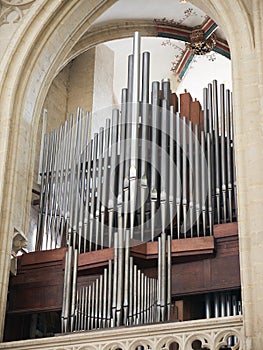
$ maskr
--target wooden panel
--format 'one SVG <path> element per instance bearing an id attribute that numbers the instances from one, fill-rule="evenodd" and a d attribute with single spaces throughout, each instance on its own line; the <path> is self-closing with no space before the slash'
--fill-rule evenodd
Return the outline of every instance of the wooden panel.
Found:
<path id="1" fill-rule="evenodd" d="M 216 255 L 213 257 L 199 261 L 193 261 L 182 263 L 173 264 L 172 269 L 172 273 L 173 277 L 172 282 L 172 295 L 177 296 L 191 294 L 197 294 L 207 292 L 217 291 L 227 289 L 234 289 L 240 287 L 240 271 L 238 245 L 238 235 L 232 236 L 228 237 L 218 238 L 216 241 Z"/>
<path id="2" fill-rule="evenodd" d="M 180 94 L 180 114 L 181 118 L 184 117 L 186 117 L 187 121 L 187 125 L 190 118 L 191 109 L 190 111 L 191 106 L 192 98 L 190 93 L 186 92 L 182 94 Z"/>
<path id="3" fill-rule="evenodd" d="M 190 120 L 191 120 L 193 124 L 200 124 L 200 113 L 201 107 L 200 102 L 195 99 L 195 100 L 191 102 L 190 111 Z"/>
<path id="4" fill-rule="evenodd" d="M 174 106 L 174 112 L 177 112 L 178 110 L 178 98 L 176 94 L 175 93 L 171 93 L 170 100 L 170 105 Z"/>
<path id="5" fill-rule="evenodd" d="M 94 269 L 100 267 L 104 267 L 108 265 L 108 261 L 113 259 L 114 255 L 114 253 L 113 248 L 108 248 L 102 250 L 94 251 L 82 254 L 79 255 L 78 264 L 78 270 Z"/>
<path id="6" fill-rule="evenodd" d="M 197 256 L 213 254 L 215 246 L 214 241 L 214 237 L 203 237 L 183 239 L 177 240 L 179 239 L 172 240 L 172 255 L 174 262 L 177 257 L 185 257 L 199 255 Z M 158 255 L 158 242 L 147 242 L 147 243 L 134 246 L 131 249 L 131 255 L 135 257 L 147 260 L 152 259 L 157 259 Z"/>
<path id="7" fill-rule="evenodd" d="M 58 310 L 62 308 L 63 285 L 64 274 L 62 269 L 46 268 L 44 269 L 35 269 L 36 273 L 33 270 L 23 273 L 23 281 L 19 278 L 12 278 L 10 296 L 10 303 L 9 310 L 12 312 L 26 312 L 50 310 Z"/>
<path id="8" fill-rule="evenodd" d="M 66 248 L 60 248 L 58 249 L 43 251 L 33 252 L 20 256 L 18 262 L 19 263 L 21 267 L 33 265 L 36 267 L 39 267 L 39 264 L 45 264 L 60 261 L 65 258 Z"/>
<path id="9" fill-rule="evenodd" d="M 62 305 L 64 270 L 64 263 L 66 248 L 25 254 L 18 258 L 18 272 L 17 276 L 13 277 L 10 284 L 11 287 L 9 301 L 10 299 L 9 310 L 11 312 L 33 312 L 49 310 L 57 310 L 61 309 Z"/>
<path id="10" fill-rule="evenodd" d="M 172 294 L 177 297 L 227 289 L 235 289 L 240 287 L 239 259 L 238 246 L 237 223 L 215 226 L 215 237 L 204 237 L 189 239 L 173 240 L 172 247 L 173 264 L 172 269 Z M 19 313 L 42 311 L 51 311 L 61 309 L 62 304 L 64 269 L 65 249 L 60 250 L 30 253 L 19 258 L 19 266 L 17 276 L 11 278 L 10 301 L 9 311 Z M 113 259 L 113 248 L 79 255 L 79 270 L 78 285 L 84 285 L 94 279 L 108 263 L 108 259 Z M 139 266 L 149 277 L 157 277 L 157 242 L 149 242 L 132 248 L 131 253 Z M 227 227 L 229 227 L 229 235 L 227 235 Z"/>
<path id="11" fill-rule="evenodd" d="M 215 224 L 213 230 L 214 232 L 214 237 L 217 238 L 223 237 L 236 236 L 238 233 L 238 224 L 237 222 L 233 222 L 231 223 L 216 225 Z"/>

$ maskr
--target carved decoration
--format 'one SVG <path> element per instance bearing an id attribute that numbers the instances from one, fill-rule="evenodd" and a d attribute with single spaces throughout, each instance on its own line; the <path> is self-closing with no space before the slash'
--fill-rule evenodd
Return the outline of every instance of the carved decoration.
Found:
<path id="1" fill-rule="evenodd" d="M 16 275 L 17 271 L 17 255 L 20 254 L 27 252 L 26 248 L 27 246 L 27 239 L 25 235 L 21 230 L 15 229 L 15 233 L 14 234 L 12 243 L 11 260 L 10 270 L 13 275 Z"/>
<path id="2" fill-rule="evenodd" d="M 197 55 L 205 55 L 210 52 L 215 48 L 216 44 L 216 38 L 215 34 L 209 35 L 211 36 L 207 39 L 205 38 L 204 31 L 200 29 L 198 29 L 193 31 L 190 35 L 190 44 L 186 44 L 186 47 L 190 49 L 191 52 Z"/>
<path id="3" fill-rule="evenodd" d="M 238 316 L 233 316 L 229 317 L 219 318 L 204 320 L 163 323 L 159 325 L 150 325 L 128 328 L 125 327 L 114 330 L 83 332 L 57 337 L 22 341 L 16 342 L 22 347 L 31 350 L 123 350 L 137 350 L 141 349 L 146 350 L 192 350 L 198 348 L 206 350 L 222 350 L 227 348 L 233 350 L 244 350 L 244 343 L 243 324 L 242 317 Z M 0 344 L 0 349 L 4 348 Z"/>
<path id="4" fill-rule="evenodd" d="M 0 0 L 0 26 L 5 24 L 18 23 L 23 17 L 26 12 L 35 1 L 36 0 Z"/>

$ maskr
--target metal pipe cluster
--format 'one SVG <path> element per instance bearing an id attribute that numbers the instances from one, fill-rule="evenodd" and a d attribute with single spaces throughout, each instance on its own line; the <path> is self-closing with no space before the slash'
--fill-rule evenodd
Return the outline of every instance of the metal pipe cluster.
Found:
<path id="1" fill-rule="evenodd" d="M 242 315 L 242 304 L 240 298 L 236 292 L 226 291 L 228 292 L 223 292 L 211 293 L 207 293 L 205 296 L 205 308 L 206 318 L 213 318 L 231 316 Z"/>
<path id="2" fill-rule="evenodd" d="M 158 279 L 149 277 L 134 263 L 133 258 L 130 254 L 130 233 L 126 230 L 126 236 L 121 232 L 115 232 L 114 237 L 114 259 L 108 261 L 108 267 L 104 268 L 103 274 L 96 276 L 92 282 L 85 285 L 77 285 L 78 251 L 70 246 L 66 254 L 64 290 L 63 297 L 63 305 L 61 318 L 62 330 L 63 333 L 77 331 L 116 327 L 123 325 L 134 325 L 154 323 L 169 320 L 171 308 L 171 268 L 171 236 L 166 237 L 165 233 L 159 238 L 158 247 Z"/>
<path id="3" fill-rule="evenodd" d="M 233 316 L 242 315 L 242 304 L 241 299 L 237 292 L 233 291 L 223 291 L 225 292 L 207 293 L 205 296 L 205 314 L 207 319 L 211 318 L 226 317 Z M 230 336 L 227 340 L 229 347 L 234 346 L 239 342 L 236 336 Z"/>
<path id="4" fill-rule="evenodd" d="M 189 117 L 181 116 L 170 103 L 171 93 L 169 80 L 163 80 L 161 84 L 155 80 L 152 84 L 151 100 L 149 104 L 149 78 L 150 56 L 146 51 L 142 56 L 142 75 L 140 68 L 140 42 L 138 32 L 134 39 L 134 51 L 128 61 L 128 88 L 122 89 L 122 103 L 120 109 L 113 109 L 111 119 L 107 119 L 105 125 L 89 140 L 90 121 L 89 113 L 84 117 L 82 109 L 78 109 L 76 121 L 72 115 L 70 120 L 58 129 L 45 136 L 43 156 L 40 207 L 36 249 L 49 249 L 59 247 L 68 242 L 82 252 L 100 249 L 113 246 L 113 232 L 120 229 L 129 230 L 131 238 L 143 241 L 154 240 L 163 232 L 169 233 L 174 239 L 212 235 L 214 224 L 230 222 L 237 217 L 232 107 L 230 91 L 221 86 L 219 95 L 216 80 L 204 90 L 204 121 L 199 125 L 193 125 Z"/>
<path id="5" fill-rule="evenodd" d="M 208 88 L 204 88 L 204 132 L 210 140 L 211 148 L 209 161 L 211 165 L 209 170 L 211 179 L 211 201 L 214 223 L 218 224 L 222 223 L 231 222 L 237 219 L 237 201 L 236 180 L 235 161 L 234 144 L 233 121 L 232 96 L 229 90 L 226 90 L 224 84 L 220 84 L 220 93 L 218 93 L 218 85 L 215 79 L 212 84 L 208 84 Z"/>
<path id="6" fill-rule="evenodd" d="M 58 129 L 45 136 L 41 172 L 40 205 L 36 249 L 50 249 L 67 246 L 62 317 L 62 332 L 155 322 L 169 320 L 171 299 L 171 240 L 212 235 L 214 224 L 231 222 L 237 218 L 232 105 L 230 92 L 221 85 L 219 95 L 216 80 L 204 90 L 204 120 L 198 125 L 193 124 L 189 116 L 181 116 L 172 102 L 170 83 L 166 78 L 160 83 L 154 80 L 150 93 L 150 56 L 148 52 L 143 53 L 141 70 L 140 37 L 135 32 L 133 54 L 128 57 L 128 86 L 122 90 L 122 102 L 119 109 L 115 108 L 103 127 L 90 138 L 91 120 L 89 113 L 85 116 L 81 109 Z M 77 269 L 79 254 L 105 248 L 114 247 L 114 259 L 97 279 L 87 286 L 78 286 Z M 158 242 L 158 280 L 146 276 L 134 263 L 129 251 L 129 245 L 148 240 Z"/>

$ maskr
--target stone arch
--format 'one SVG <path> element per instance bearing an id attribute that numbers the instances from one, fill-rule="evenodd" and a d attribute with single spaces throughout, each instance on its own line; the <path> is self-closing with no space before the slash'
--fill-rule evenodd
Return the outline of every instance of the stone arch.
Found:
<path id="1" fill-rule="evenodd" d="M 13 227 L 17 226 L 26 229 L 28 222 L 29 205 L 31 196 L 32 174 L 37 127 L 41 108 L 48 89 L 58 69 L 62 64 L 73 45 L 89 27 L 95 18 L 116 1 L 114 0 L 89 1 L 83 0 L 72 2 L 47 0 L 45 1 L 37 1 L 28 13 L 27 17 L 16 33 L 8 50 L 4 56 L 0 78 L 1 93 L 0 100 L 0 111 L 2 151 L 0 155 L 0 161 L 4 166 L 0 170 L 0 195 L 1 207 L 0 228 L 2 236 L 0 245 L 1 257 L 1 283 L 0 294 L 1 306 L 0 315 L 4 315 L 4 305 L 6 300 L 9 265 L 9 254 Z M 253 36 L 248 14 L 241 0 L 234 0 L 230 2 L 226 0 L 191 0 L 192 3 L 204 10 L 224 28 L 232 50 L 233 68 L 238 64 L 234 62 L 240 53 L 237 42 L 241 37 L 248 50 L 253 48 Z M 237 99 L 242 97 L 242 91 L 237 89 Z M 3 328 L 3 317 L 0 326 L 0 335 Z M 236 77 L 239 71 L 234 69 Z"/>

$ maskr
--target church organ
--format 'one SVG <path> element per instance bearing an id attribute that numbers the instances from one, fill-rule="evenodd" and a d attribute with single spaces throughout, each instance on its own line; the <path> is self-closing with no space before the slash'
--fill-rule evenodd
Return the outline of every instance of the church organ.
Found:
<path id="1" fill-rule="evenodd" d="M 150 92 L 150 55 L 145 51 L 141 58 L 139 34 L 135 32 L 133 54 L 128 57 L 128 75 L 127 88 L 123 88 L 121 107 L 112 109 L 112 114 L 99 131 L 90 136 L 92 118 L 88 112 L 85 116 L 81 109 L 58 129 L 45 136 L 42 166 L 38 228 L 36 240 L 36 252 L 21 257 L 17 276 L 11 279 L 9 317 L 45 311 L 59 312 L 60 327 L 54 334 L 105 328 L 202 318 L 231 316 L 241 313 L 237 226 L 237 210 L 232 105 L 230 91 L 215 81 L 204 89 L 203 111 L 188 93 L 182 94 L 179 102 L 176 94 L 172 93 L 168 79 L 152 83 Z M 52 274 L 54 289 L 50 288 L 51 302 L 46 295 L 40 296 L 37 302 L 26 297 L 21 304 L 15 297 L 19 288 L 25 283 L 20 274 L 35 276 L 41 269 Z M 35 282 L 33 288 L 39 283 L 39 277 Z M 24 296 L 29 292 L 25 287 Z"/>

